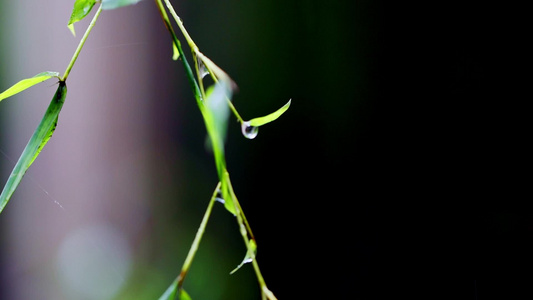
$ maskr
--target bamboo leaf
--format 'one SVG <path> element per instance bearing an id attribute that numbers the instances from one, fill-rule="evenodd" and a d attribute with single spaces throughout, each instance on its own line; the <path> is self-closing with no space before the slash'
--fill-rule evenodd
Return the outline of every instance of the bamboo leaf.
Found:
<path id="1" fill-rule="evenodd" d="M 230 191 L 230 187 L 229 176 L 224 175 L 221 181 L 221 187 L 222 195 L 224 199 L 224 207 L 231 213 L 235 216 L 236 214 L 235 205 Z M 225 175 L 228 172 L 224 169 Z"/>
<path id="2" fill-rule="evenodd" d="M 173 49 L 173 54 L 172 59 L 175 60 L 179 60 L 177 59 L 181 56 L 180 55 L 178 48 L 174 42 L 172 43 Z"/>
<path id="3" fill-rule="evenodd" d="M 224 201 L 225 208 L 234 215 L 236 215 L 234 204 L 229 189 L 228 178 L 226 168 L 224 149 L 224 144 L 227 128 L 227 123 L 229 115 L 229 108 L 226 101 L 232 96 L 231 83 L 229 80 L 219 80 L 215 85 L 210 87 L 206 93 L 206 97 L 202 111 L 210 142 L 214 154 L 218 175 L 221 182 L 221 191 Z"/>
<path id="4" fill-rule="evenodd" d="M 248 121 L 243 121 L 241 124 L 241 129 L 243 136 L 249 139 L 253 139 L 258 135 L 259 126 L 266 124 L 275 120 L 285 112 L 289 107 L 291 103 L 290 99 L 289 102 L 275 112 L 263 117 L 259 117 Z"/>
<path id="5" fill-rule="evenodd" d="M 102 9 L 107 10 L 115 9 L 121 7 L 130 5 L 135 4 L 141 1 L 142 0 L 102 0 Z"/>
<path id="6" fill-rule="evenodd" d="M 16 94 L 30 87 L 39 83 L 47 80 L 53 77 L 59 78 L 59 72 L 42 72 L 30 78 L 24 79 L 15 84 L 11 87 L 5 91 L 0 94 L 0 101 Z"/>
<path id="7" fill-rule="evenodd" d="M 82 20 L 83 19 L 89 14 L 96 2 L 96 0 L 76 0 L 69 20 L 68 27 L 71 31 L 74 36 L 75 36 L 74 23 L 75 23 Z"/>
<path id="8" fill-rule="evenodd" d="M 291 103 L 291 99 L 285 105 L 276 111 L 266 116 L 255 118 L 248 121 L 250 126 L 253 126 L 258 127 L 273 121 L 280 117 L 289 107 Z"/>
<path id="9" fill-rule="evenodd" d="M 180 296 L 179 300 L 192 300 L 192 299 L 184 289 L 181 289 L 180 292 Z"/>
<path id="10" fill-rule="evenodd" d="M 0 196 L 0 213 L 1 213 L 20 183 L 23 176 L 39 154 L 42 149 L 51 137 L 57 125 L 58 117 L 65 100 L 67 92 L 67 88 L 65 82 L 60 82 L 57 90 L 41 122 L 30 139 L 14 168 Z"/>
<path id="11" fill-rule="evenodd" d="M 205 103 L 210 116 L 209 121 L 214 123 L 208 124 L 211 128 L 216 140 L 222 144 L 218 145 L 212 145 L 223 148 L 223 142 L 225 141 L 227 129 L 227 123 L 229 116 L 229 107 L 227 104 L 226 99 L 231 97 L 231 91 L 228 85 L 224 81 L 220 81 L 213 86 L 207 89 Z"/>
<path id="12" fill-rule="evenodd" d="M 162 4 L 161 0 L 157 0 L 155 5 L 158 5 L 159 11 L 164 22 L 165 26 L 171 35 L 173 40 L 172 44 L 173 46 L 173 54 L 172 59 L 177 61 L 180 56 L 180 53 L 178 48 L 177 41 L 178 41 L 174 31 L 172 27 L 166 11 Z"/>
<path id="13" fill-rule="evenodd" d="M 173 282 L 167 289 L 164 293 L 158 300 L 172 300 L 176 299 L 176 295 L 178 292 L 178 283 L 177 279 L 173 281 Z M 180 290 L 179 288 L 179 295 L 178 300 L 192 300 L 192 299 L 188 294 L 182 287 Z"/>
<path id="14" fill-rule="evenodd" d="M 164 293 L 159 299 L 160 300 L 174 300 L 177 290 L 178 286 L 178 282 L 177 279 L 172 282 L 172 283 L 167 289 Z"/>

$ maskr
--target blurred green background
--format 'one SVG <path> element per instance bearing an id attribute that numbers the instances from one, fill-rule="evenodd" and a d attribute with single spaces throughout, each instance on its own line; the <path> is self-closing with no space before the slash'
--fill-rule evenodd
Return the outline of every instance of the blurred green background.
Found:
<path id="1" fill-rule="evenodd" d="M 226 159 L 236 192 L 257 239 L 259 264 L 265 280 L 278 299 L 383 299 L 385 294 L 418 293 L 426 285 L 404 280 L 405 273 L 430 274 L 453 270 L 454 274 L 471 275 L 515 265 L 496 259 L 514 252 L 516 261 L 531 248 L 531 217 L 524 211 L 505 212 L 501 204 L 514 197 L 508 186 L 520 186 L 520 179 L 507 175 L 514 158 L 503 154 L 509 148 L 521 148 L 506 128 L 520 128 L 524 119 L 500 103 L 514 96 L 518 82 L 515 77 L 517 40 L 510 29 L 521 28 L 506 21 L 504 10 L 472 1 L 421 5 L 348 0 L 224 1 L 172 1 L 200 50 L 228 73 L 240 87 L 233 101 L 245 120 L 270 113 L 292 99 L 291 108 L 275 123 L 261 127 L 256 140 L 243 139 L 237 122 L 229 124 Z M 42 153 L 0 217 L 0 295 L 12 299 L 71 299 L 73 292 L 62 279 L 59 254 L 72 231 L 105 223 L 128 242 L 129 271 L 110 280 L 122 284 L 117 299 L 152 299 L 159 296 L 178 273 L 217 181 L 213 160 L 204 147 L 205 129 L 180 63 L 171 62 L 171 43 L 152 1 L 142 1 L 137 5 L 103 13 L 69 78 L 69 93 L 56 133 Z M 71 7 L 61 1 L 39 1 L 0 2 L 0 89 L 45 70 L 63 72 L 88 22 L 77 23 L 78 38 L 73 38 L 66 27 Z M 231 276 L 227 275 L 246 254 L 233 218 L 218 204 L 185 284 L 193 299 L 259 299 L 258 288 L 250 265 Z M 47 83 L 0 103 L 0 176 L 4 183 L 56 88 Z M 429 288 L 454 295 L 454 299 L 473 299 L 473 283 L 450 284 L 433 281 Z M 106 298 L 89 294 L 77 299 Z M 480 284 L 486 292 L 495 285 Z"/>

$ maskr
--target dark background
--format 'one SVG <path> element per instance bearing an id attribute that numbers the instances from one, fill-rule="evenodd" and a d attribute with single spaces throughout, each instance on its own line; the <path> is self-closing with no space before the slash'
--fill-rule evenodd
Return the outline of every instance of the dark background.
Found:
<path id="1" fill-rule="evenodd" d="M 260 128 L 258 137 L 252 141 L 242 139 L 237 126 L 230 126 L 227 146 L 228 166 L 238 196 L 257 239 L 259 264 L 269 287 L 279 299 L 383 299 L 389 295 L 426 298 L 442 294 L 454 299 L 518 299 L 509 296 L 522 294 L 529 285 L 516 281 L 511 284 L 493 278 L 513 276 L 530 270 L 533 223 L 525 202 L 529 200 L 523 191 L 527 169 L 521 157 L 525 145 L 526 111 L 518 105 L 528 99 L 520 92 L 524 79 L 522 53 L 525 39 L 519 10 L 485 2 L 389 3 L 382 1 L 189 1 L 176 4 L 176 9 L 186 11 L 185 24 L 202 51 L 232 76 L 240 87 L 234 101 L 244 119 L 262 115 L 277 109 L 292 97 L 292 106 L 278 121 Z M 192 99 L 181 107 L 162 106 L 151 113 L 156 117 L 168 110 L 190 111 L 176 125 L 199 129 L 203 125 L 189 90 L 183 89 L 180 97 Z M 177 130 L 169 134 L 192 152 L 203 146 L 205 134 L 189 130 Z M 205 204 L 194 206 L 192 198 L 185 208 L 201 217 Z M 219 217 L 210 222 L 213 234 L 226 233 L 215 225 L 230 221 Z M 216 183 L 214 168 L 207 154 L 203 168 L 212 168 L 209 179 Z M 186 82 L 178 67 L 175 78 Z M 193 186 L 186 193 L 194 194 L 197 189 Z M 238 243 L 238 235 L 229 239 Z"/>
<path id="2" fill-rule="evenodd" d="M 446 294 L 455 299 L 473 299 L 474 281 L 459 283 L 454 278 L 488 278 L 505 274 L 517 276 L 531 267 L 529 257 L 533 225 L 523 192 L 523 131 L 527 121 L 520 108 L 523 57 L 522 20 L 513 9 L 481 2 L 409 3 L 393 4 L 371 1 L 291 2 L 271 1 L 265 13 L 270 13 L 266 27 L 277 32 L 268 43 L 276 44 L 267 53 L 282 63 L 264 70 L 266 79 L 282 77 L 279 94 L 293 96 L 293 107 L 277 123 L 263 129 L 253 147 L 254 166 L 246 170 L 246 178 L 251 182 L 263 182 L 272 187 L 264 191 L 245 191 L 245 197 L 255 200 L 243 204 L 253 222 L 263 254 L 258 258 L 267 266 L 265 277 L 278 279 L 270 284 L 280 298 L 319 295 L 333 299 L 343 299 L 350 295 L 379 299 L 381 293 L 416 295 Z M 510 297 L 513 293 L 524 295 L 526 285 L 497 282 L 477 282 L 479 299 Z M 425 278 L 418 281 L 404 280 L 410 274 Z M 262 52 L 256 54 L 251 64 L 261 63 Z M 447 281 L 430 279 L 445 274 Z M 301 282 L 300 289 L 286 282 Z M 274 134 L 276 143 L 265 140 Z M 284 166 L 266 173 L 274 165 Z M 280 264 L 284 268 L 268 268 Z"/>

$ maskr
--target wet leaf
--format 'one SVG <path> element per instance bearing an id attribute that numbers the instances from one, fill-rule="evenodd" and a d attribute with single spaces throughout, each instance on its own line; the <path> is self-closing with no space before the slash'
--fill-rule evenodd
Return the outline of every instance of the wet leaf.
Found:
<path id="1" fill-rule="evenodd" d="M 135 4 L 141 1 L 142 0 L 102 0 L 102 9 L 107 10 L 109 10 L 119 8 L 121 7 L 130 5 Z"/>
<path id="2" fill-rule="evenodd" d="M 14 95 L 30 87 L 39 83 L 47 80 L 53 77 L 59 78 L 59 72 L 42 72 L 30 78 L 22 80 L 17 83 L 5 91 L 0 94 L 0 102 L 4 99 Z"/>
<path id="3" fill-rule="evenodd" d="M 74 23 L 75 23 L 82 20 L 83 19 L 88 15 L 95 4 L 97 0 L 76 0 L 69 20 L 68 27 L 71 31 L 74 36 L 77 34 L 75 34 Z"/>
<path id="4" fill-rule="evenodd" d="M 250 121 L 243 121 L 241 124 L 241 129 L 243 136 L 249 139 L 253 139 L 257 136 L 259 127 L 257 126 L 252 126 L 250 123 Z"/>
<path id="5" fill-rule="evenodd" d="M 285 105 L 276 111 L 266 116 L 255 118 L 248 121 L 249 125 L 255 127 L 261 126 L 268 123 L 273 121 L 280 117 L 289 107 L 291 103 L 290 99 Z"/>
<path id="6" fill-rule="evenodd" d="M 14 168 L 0 196 L 0 214 L 5 207 L 21 181 L 23 176 L 39 154 L 42 149 L 51 137 L 56 128 L 59 114 L 62 108 L 67 94 L 67 90 L 65 82 L 60 82 L 57 90 L 41 122 L 30 139 Z"/>

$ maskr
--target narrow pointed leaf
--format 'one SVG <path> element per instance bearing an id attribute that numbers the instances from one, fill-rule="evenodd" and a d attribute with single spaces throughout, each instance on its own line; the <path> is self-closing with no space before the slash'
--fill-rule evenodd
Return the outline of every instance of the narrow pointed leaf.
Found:
<path id="1" fill-rule="evenodd" d="M 160 300 L 174 300 L 177 292 L 178 287 L 178 283 L 177 279 L 172 282 L 172 283 L 167 289 L 164 293 L 159 299 Z"/>
<path id="2" fill-rule="evenodd" d="M 177 61 L 180 56 L 179 51 L 175 43 L 172 43 L 173 47 L 173 55 L 172 59 Z"/>
<path id="3" fill-rule="evenodd" d="M 229 116 L 230 111 L 226 99 L 231 97 L 231 92 L 228 85 L 224 81 L 220 81 L 214 85 L 210 87 L 206 93 L 206 98 L 205 102 L 206 104 L 207 110 L 211 118 L 210 119 L 213 123 L 208 125 L 213 129 L 213 132 L 216 136 L 216 140 L 220 142 L 220 145 L 212 145 L 218 147 L 223 148 L 223 142 L 225 141 L 227 129 L 227 124 Z"/>
<path id="4" fill-rule="evenodd" d="M 242 262 L 232 271 L 229 273 L 232 274 L 234 273 L 241 268 L 244 264 L 252 262 L 254 258 L 257 251 L 257 246 L 254 240 L 252 238 L 249 243 L 250 249 L 248 250 L 246 255 Z M 251 251 L 254 253 L 250 254 L 250 252 Z"/>
<path id="5" fill-rule="evenodd" d="M 102 9 L 107 10 L 115 9 L 121 7 L 130 5 L 135 4 L 141 1 L 142 0 L 102 0 Z"/>
<path id="6" fill-rule="evenodd" d="M 167 289 L 164 293 L 158 300 L 172 300 L 176 299 L 181 300 L 192 300 L 192 299 L 184 289 L 182 287 L 179 291 L 179 296 L 180 297 L 176 298 L 176 294 L 178 293 L 178 283 L 177 279 L 173 281 L 173 282 Z"/>
<path id="7" fill-rule="evenodd" d="M 39 83 L 47 80 L 53 77 L 59 78 L 59 72 L 42 72 L 30 78 L 24 79 L 15 84 L 11 87 L 5 91 L 0 94 L 0 101 L 16 94 L 30 87 Z"/>
<path id="8" fill-rule="evenodd" d="M 5 207 L 18 186 L 27 170 L 34 161 L 44 146 L 51 137 L 57 125 L 58 117 L 66 98 L 67 90 L 65 82 L 60 82 L 57 90 L 41 122 L 35 131 L 21 155 L 0 195 L 0 214 Z"/>
<path id="9" fill-rule="evenodd" d="M 204 120 L 214 155 L 218 174 L 221 182 L 221 190 L 224 201 L 225 208 L 234 215 L 236 214 L 234 206 L 229 190 L 225 160 L 224 149 L 224 144 L 227 128 L 227 122 L 229 115 L 229 108 L 226 101 L 232 94 L 229 81 L 225 80 L 219 80 L 214 86 L 210 87 L 206 93 L 205 105 L 203 110 Z"/>
<path id="10" fill-rule="evenodd" d="M 248 121 L 250 126 L 258 127 L 259 126 L 266 124 L 275 120 L 281 116 L 289 107 L 291 103 L 291 99 L 285 105 L 276 111 L 266 116 L 255 118 Z"/>
<path id="11" fill-rule="evenodd" d="M 192 299 L 184 289 L 181 289 L 180 291 L 180 295 L 179 300 L 192 300 Z"/>
<path id="12" fill-rule="evenodd" d="M 235 216 L 236 214 L 235 204 L 234 203 L 231 192 L 229 190 L 229 185 L 230 185 L 228 176 L 224 176 L 222 180 L 221 181 L 221 189 L 224 200 L 224 206 L 229 212 Z M 227 172 L 224 168 L 224 171 L 227 175 Z"/>
<path id="13" fill-rule="evenodd" d="M 172 41 L 173 47 L 173 55 L 172 59 L 177 61 L 180 56 L 180 54 L 177 43 L 178 40 L 172 27 L 166 11 L 161 2 L 161 0 L 157 0 L 159 1 L 156 1 L 156 5 L 158 5 L 161 16 L 163 19 L 165 25 L 170 34 L 171 34 L 173 42 Z"/>
<path id="14" fill-rule="evenodd" d="M 76 0 L 69 20 L 68 27 L 71 31 L 74 36 L 75 36 L 74 23 L 75 23 L 82 20 L 83 19 L 89 14 L 96 2 L 96 0 Z"/>

